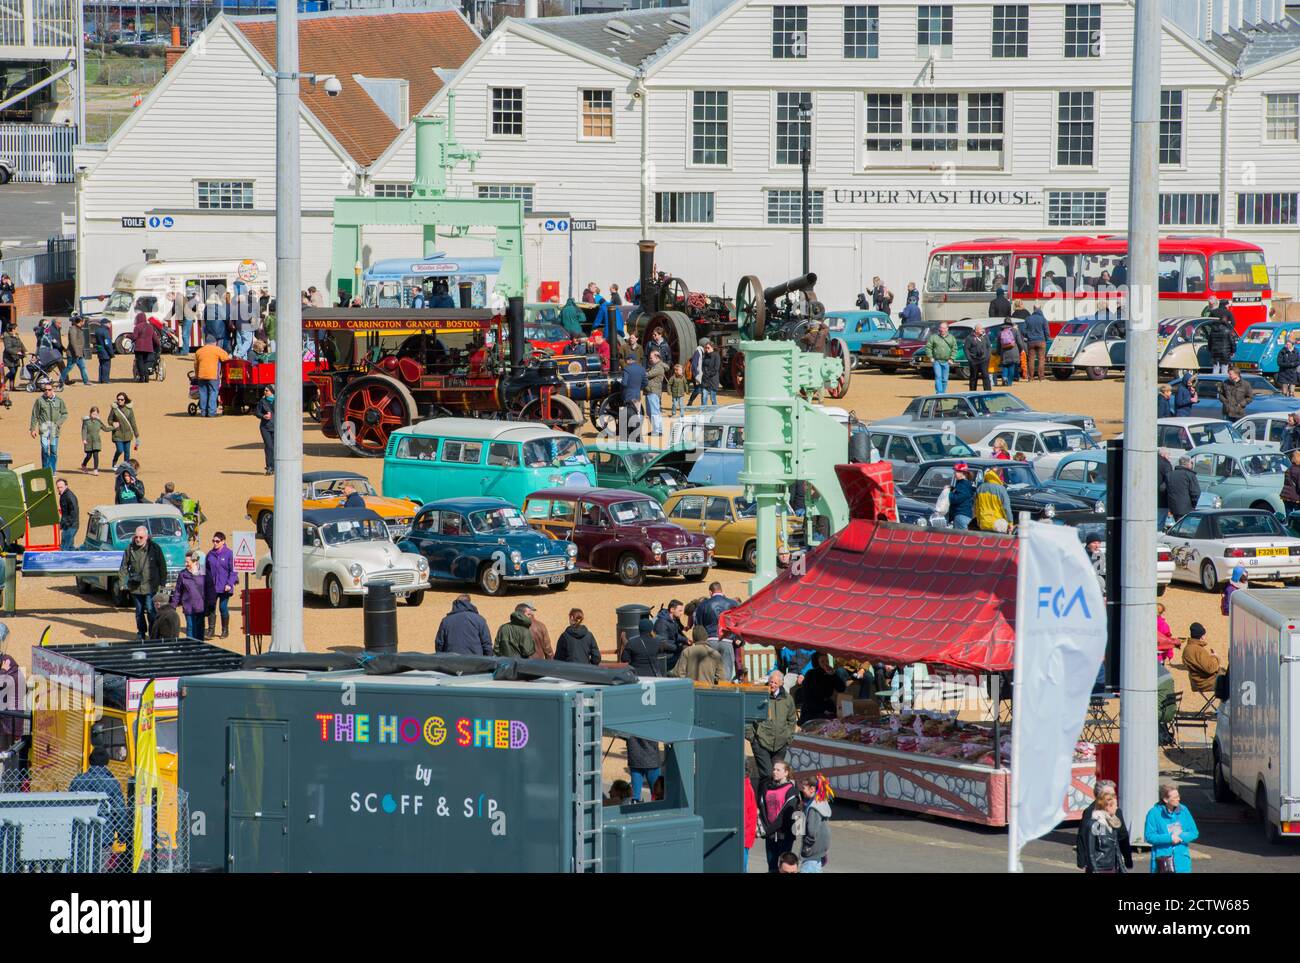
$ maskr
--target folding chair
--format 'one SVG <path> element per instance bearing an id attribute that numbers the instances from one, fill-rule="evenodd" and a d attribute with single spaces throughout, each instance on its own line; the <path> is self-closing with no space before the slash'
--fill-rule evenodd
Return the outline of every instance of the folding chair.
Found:
<path id="1" fill-rule="evenodd" d="M 1176 732 L 1184 728 L 1199 728 L 1202 732 L 1202 742 L 1198 745 L 1187 745 L 1177 741 L 1184 748 L 1209 748 L 1208 725 L 1215 715 L 1218 701 L 1213 691 L 1208 692 L 1189 692 L 1194 704 L 1193 708 L 1186 710 L 1181 709 L 1175 715 L 1174 724 Z M 1199 705 L 1194 705 L 1198 695 L 1202 700 Z"/>
<path id="2" fill-rule="evenodd" d="M 1161 698 L 1158 708 L 1158 744 L 1162 747 L 1174 748 L 1178 745 L 1176 721 L 1183 693 L 1176 691 L 1166 694 Z"/>

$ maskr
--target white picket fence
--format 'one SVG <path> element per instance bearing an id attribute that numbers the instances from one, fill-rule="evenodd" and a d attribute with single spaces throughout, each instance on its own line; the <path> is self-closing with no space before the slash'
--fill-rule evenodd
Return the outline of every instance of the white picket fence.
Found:
<path id="1" fill-rule="evenodd" d="M 22 182 L 49 183 L 70 183 L 73 178 L 73 149 L 76 143 L 76 128 L 62 125 L 3 123 L 0 127 L 0 156 L 10 160 L 16 165 L 15 180 Z"/>

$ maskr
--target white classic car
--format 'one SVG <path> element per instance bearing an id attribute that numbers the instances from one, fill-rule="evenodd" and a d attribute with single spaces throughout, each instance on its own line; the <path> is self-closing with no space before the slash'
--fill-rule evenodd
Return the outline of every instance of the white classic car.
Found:
<path id="1" fill-rule="evenodd" d="M 382 518 L 372 509 L 338 509 L 304 511 L 302 545 L 304 592 L 323 596 L 331 607 L 340 608 L 350 604 L 353 597 L 364 596 L 372 584 L 387 583 L 397 597 L 405 597 L 408 605 L 420 605 L 430 584 L 428 562 L 422 555 L 401 551 L 393 541 Z M 256 573 L 270 583 L 273 571 L 272 554 L 268 553 L 259 560 Z"/>
<path id="2" fill-rule="evenodd" d="M 1198 582 L 1208 591 L 1215 591 L 1230 578 L 1234 568 L 1242 567 L 1252 579 L 1294 581 L 1300 579 L 1300 541 L 1285 530 L 1272 511 L 1253 509 L 1196 509 L 1183 517 L 1168 531 L 1158 536 L 1160 545 L 1170 550 L 1175 568 L 1173 577 L 1181 581 Z"/>
<path id="3" fill-rule="evenodd" d="M 993 457 L 995 439 L 1002 438 L 1013 458 L 1016 453 L 1023 453 L 1028 461 L 1033 463 L 1040 477 L 1050 477 L 1059 462 L 1068 455 L 1099 448 L 1087 432 L 1071 424 L 1049 422 L 1019 423 L 997 425 L 972 445 L 980 457 Z"/>

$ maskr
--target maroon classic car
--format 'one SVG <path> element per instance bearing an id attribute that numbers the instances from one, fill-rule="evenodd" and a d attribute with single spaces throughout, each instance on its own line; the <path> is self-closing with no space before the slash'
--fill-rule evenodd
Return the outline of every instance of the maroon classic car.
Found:
<path id="1" fill-rule="evenodd" d="M 625 586 L 641 585 L 646 573 L 683 577 L 688 581 L 703 581 L 712 562 L 714 538 L 690 532 L 667 519 L 658 501 L 643 493 L 620 489 L 564 487 L 541 490 L 528 495 L 524 507 L 525 518 L 532 527 L 552 537 L 571 541 L 578 546 L 578 568 L 582 570 L 614 573 Z"/>
<path id="2" fill-rule="evenodd" d="M 884 372 L 891 373 L 911 368 L 912 355 L 925 345 L 926 340 L 937 328 L 937 324 L 926 322 L 907 322 L 900 327 L 898 337 L 892 339 L 865 343 L 860 347 L 859 362 L 863 367 L 875 367 Z"/>

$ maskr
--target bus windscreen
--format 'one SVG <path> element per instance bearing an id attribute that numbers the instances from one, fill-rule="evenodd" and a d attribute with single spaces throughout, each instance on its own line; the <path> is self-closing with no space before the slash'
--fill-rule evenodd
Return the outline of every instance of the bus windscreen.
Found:
<path id="1" fill-rule="evenodd" d="M 1216 291 L 1242 292 L 1247 291 L 1263 291 L 1270 287 L 1269 273 L 1262 252 L 1245 250 L 1215 254 L 1211 260 L 1211 288 Z"/>

